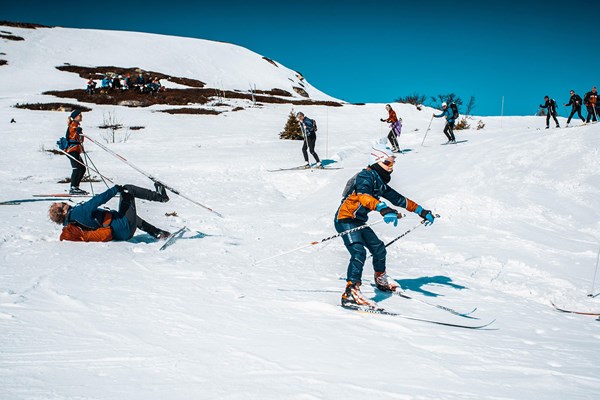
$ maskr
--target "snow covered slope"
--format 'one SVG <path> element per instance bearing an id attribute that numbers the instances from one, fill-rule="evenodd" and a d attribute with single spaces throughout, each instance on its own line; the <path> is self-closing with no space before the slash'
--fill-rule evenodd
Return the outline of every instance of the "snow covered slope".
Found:
<path id="1" fill-rule="evenodd" d="M 167 204 L 139 202 L 139 214 L 158 226 L 172 231 L 186 224 L 192 230 L 168 249 L 159 252 L 160 243 L 141 231 L 129 242 L 81 244 L 57 241 L 61 229 L 47 220 L 48 201 L 0 206 L 0 399 L 336 399 L 343 398 L 450 399 L 594 399 L 600 389 L 600 325 L 596 318 L 558 313 L 549 302 L 580 310 L 600 310 L 600 297 L 589 298 L 600 239 L 600 125 L 543 131 L 542 117 L 482 118 L 486 128 L 456 133 L 460 144 L 443 147 L 442 120 L 433 120 L 424 145 L 420 146 L 434 110 L 392 104 L 405 123 L 400 143 L 405 153 L 399 156 L 391 184 L 403 194 L 442 215 L 433 225 L 419 228 L 388 248 L 388 271 L 413 298 L 466 311 L 478 307 L 471 321 L 415 301 L 380 294 L 371 289 L 372 269 L 368 262 L 364 270 L 365 291 L 388 309 L 408 315 L 461 323 L 494 322 L 487 331 L 470 331 L 390 317 L 360 314 L 338 308 L 348 256 L 340 239 L 257 264 L 260 260 L 334 234 L 333 219 L 345 181 L 367 164 L 369 146 L 387 135 L 384 104 L 295 107 L 319 122 L 318 152 L 343 170 L 267 172 L 275 168 L 302 164 L 301 142 L 278 140 L 291 105 L 268 105 L 258 108 L 240 103 L 246 109 L 217 115 L 169 115 L 147 108 L 90 105 L 94 111 L 84 114 L 83 132 L 100 141 L 104 114 L 111 112 L 126 126 L 145 126 L 126 141 L 107 145 L 136 165 L 226 216 L 221 220 L 175 194 Z M 282 85 L 289 75 L 276 76 L 262 57 L 230 45 L 134 33 L 49 29 L 30 31 L 1 27 L 27 40 L 1 43 L 8 65 L 0 67 L 0 116 L 5 150 L 0 158 L 0 201 L 32 198 L 32 194 L 64 192 L 66 186 L 55 182 L 71 174 L 67 159 L 44 152 L 64 133 L 68 113 L 24 110 L 11 107 L 18 102 L 54 101 L 40 92 L 79 85 L 82 78 L 53 69 L 62 63 L 135 65 L 216 83 L 219 68 L 229 68 L 222 84 L 244 90 L 248 79 L 223 64 L 211 65 L 209 54 L 190 55 L 191 46 L 223 47 L 220 60 L 247 54 L 271 73 L 252 72 L 252 80 L 268 89 Z M 150 181 L 89 142 L 86 151 L 103 174 L 117 181 L 151 187 Z M 97 45 L 108 40 L 160 47 L 170 58 L 143 51 L 133 54 Z M 412 213 L 395 227 L 379 224 L 373 228 L 386 243 L 420 222 Z M 214 72 L 191 76 L 195 64 Z"/>

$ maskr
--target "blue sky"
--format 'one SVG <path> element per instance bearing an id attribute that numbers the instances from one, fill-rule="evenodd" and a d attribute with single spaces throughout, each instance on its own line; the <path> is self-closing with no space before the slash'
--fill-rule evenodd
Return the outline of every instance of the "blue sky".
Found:
<path id="1" fill-rule="evenodd" d="M 504 115 L 533 115 L 546 94 L 562 105 L 568 101 L 569 90 L 573 89 L 581 95 L 600 83 L 600 1 L 483 1 L 380 1 L 376 0 L 316 1 L 218 1 L 189 3 L 176 0 L 166 1 L 91 2 L 85 1 L 25 1 L 3 4 L 0 19 L 69 27 L 138 31 L 225 41 L 243 46 L 301 72 L 314 86 L 335 97 L 352 102 L 390 102 L 401 96 L 416 93 L 430 96 L 453 92 L 467 101 L 471 95 L 476 97 L 475 115 L 500 115 L 503 95 L 505 99 Z M 564 117 L 569 111 L 562 106 L 558 110 Z"/>

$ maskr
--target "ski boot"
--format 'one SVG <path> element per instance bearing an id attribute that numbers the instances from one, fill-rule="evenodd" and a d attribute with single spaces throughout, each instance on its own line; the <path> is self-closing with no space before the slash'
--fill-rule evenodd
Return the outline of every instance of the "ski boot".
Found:
<path id="1" fill-rule="evenodd" d="M 83 190 L 78 187 L 71 187 L 69 191 L 69 194 L 72 195 L 85 195 L 89 194 L 87 191 Z"/>
<path id="2" fill-rule="evenodd" d="M 384 272 L 375 272 L 374 276 L 375 280 L 376 287 L 380 290 L 389 292 L 398 290 L 399 284 L 395 281 Z"/>
<path id="3" fill-rule="evenodd" d="M 158 182 L 155 182 L 154 184 L 156 191 L 161 197 L 160 202 L 162 202 L 164 203 L 169 201 L 169 198 L 166 191 L 165 186 Z"/>
<path id="4" fill-rule="evenodd" d="M 351 281 L 348 281 L 344 292 L 341 298 L 341 303 L 343 307 L 352 308 L 368 307 L 369 308 L 375 309 L 379 308 L 376 303 L 368 299 L 361 293 L 360 288 L 361 282 L 352 283 Z"/>

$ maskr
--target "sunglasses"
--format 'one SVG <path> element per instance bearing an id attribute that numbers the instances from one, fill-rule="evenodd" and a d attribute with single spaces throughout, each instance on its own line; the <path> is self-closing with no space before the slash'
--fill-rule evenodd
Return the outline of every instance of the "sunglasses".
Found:
<path id="1" fill-rule="evenodd" d="M 382 161 L 384 165 L 389 166 L 393 165 L 395 163 L 395 159 L 386 159 Z"/>

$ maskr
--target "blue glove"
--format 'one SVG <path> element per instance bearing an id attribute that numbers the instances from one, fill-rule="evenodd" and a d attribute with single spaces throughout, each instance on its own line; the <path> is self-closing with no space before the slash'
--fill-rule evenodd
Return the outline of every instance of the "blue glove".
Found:
<path id="1" fill-rule="evenodd" d="M 421 206 L 418 206 L 414 212 L 420 216 L 425 220 L 426 220 L 425 224 L 426 226 L 431 225 L 434 221 L 435 219 L 431 211 L 423 209 Z"/>
<path id="2" fill-rule="evenodd" d="M 397 211 L 393 209 L 386 206 L 379 210 L 380 213 L 383 217 L 385 223 L 390 224 L 388 223 L 393 223 L 396 228 L 398 221 L 398 215 Z"/>

